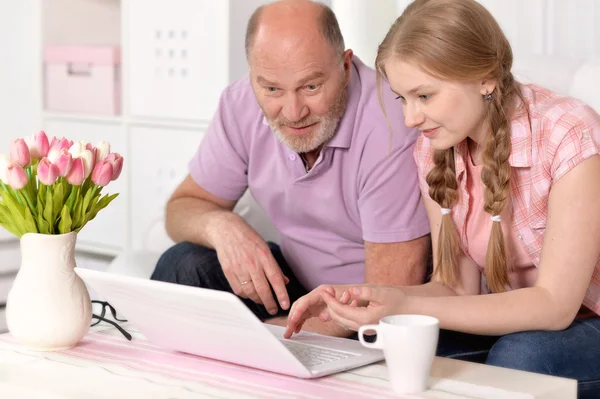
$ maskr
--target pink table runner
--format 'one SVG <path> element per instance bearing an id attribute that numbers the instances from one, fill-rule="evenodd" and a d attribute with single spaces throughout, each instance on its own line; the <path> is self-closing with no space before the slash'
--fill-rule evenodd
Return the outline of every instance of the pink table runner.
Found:
<path id="1" fill-rule="evenodd" d="M 139 371 L 154 373 L 184 381 L 189 381 L 225 391 L 263 398 L 331 398 L 343 397 L 345 399 L 372 398 L 425 398 L 425 395 L 403 395 L 395 394 L 388 388 L 344 379 L 336 375 L 308 380 L 291 377 L 245 367 L 166 349 L 155 345 L 143 338 L 135 338 L 130 342 L 110 329 L 91 332 L 74 348 L 59 353 L 63 356 L 78 358 L 101 364 L 109 363 Z M 11 344 L 18 345 L 9 334 L 0 335 L 0 340 Z"/>

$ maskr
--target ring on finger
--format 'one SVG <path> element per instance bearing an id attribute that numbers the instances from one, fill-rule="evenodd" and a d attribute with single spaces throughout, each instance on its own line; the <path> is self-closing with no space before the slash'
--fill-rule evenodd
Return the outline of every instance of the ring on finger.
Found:
<path id="1" fill-rule="evenodd" d="M 245 285 L 251 282 L 253 280 L 244 280 L 246 281 L 241 281 L 240 283 L 241 285 Z"/>

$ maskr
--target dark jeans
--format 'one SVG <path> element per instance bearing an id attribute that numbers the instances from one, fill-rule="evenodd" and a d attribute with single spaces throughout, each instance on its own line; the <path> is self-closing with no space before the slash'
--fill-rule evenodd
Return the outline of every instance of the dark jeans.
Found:
<path id="1" fill-rule="evenodd" d="M 576 320 L 564 331 L 537 331 L 514 333 L 499 337 L 481 336 L 445 330 L 440 331 L 437 355 L 441 356 L 538 373 L 574 379 L 578 380 L 578 399 L 600 398 L 600 316 L 587 319 Z"/>
<path id="2" fill-rule="evenodd" d="M 161 256 L 151 277 L 152 280 L 162 281 L 223 291 L 233 292 L 222 270 L 215 250 L 187 242 L 183 242 L 175 245 L 170 248 Z M 286 286 L 291 304 L 308 292 L 295 277 L 284 258 L 279 246 L 273 243 L 268 243 L 272 253 L 283 273 L 290 281 Z M 269 314 L 264 306 L 257 304 L 249 299 L 240 298 L 255 315 L 262 320 L 274 317 L 287 315 L 288 311 L 280 308 L 278 303 L 278 313 L 274 316 Z M 272 295 L 277 303 L 276 294 Z"/>

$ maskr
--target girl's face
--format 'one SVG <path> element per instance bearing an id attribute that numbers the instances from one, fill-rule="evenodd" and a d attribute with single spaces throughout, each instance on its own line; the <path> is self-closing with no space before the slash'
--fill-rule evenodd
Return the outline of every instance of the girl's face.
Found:
<path id="1" fill-rule="evenodd" d="M 432 147 L 438 150 L 444 150 L 452 147 L 469 137 L 477 143 L 482 143 L 487 133 L 484 123 L 486 119 L 487 103 L 483 96 L 487 93 L 491 93 L 495 87 L 494 81 L 489 80 L 483 81 L 459 82 L 437 79 L 427 73 L 422 69 L 413 64 L 393 59 L 385 63 L 384 68 L 392 90 L 398 95 L 398 99 L 401 103 L 407 127 L 416 128 L 422 132 L 424 136 L 431 140 Z"/>

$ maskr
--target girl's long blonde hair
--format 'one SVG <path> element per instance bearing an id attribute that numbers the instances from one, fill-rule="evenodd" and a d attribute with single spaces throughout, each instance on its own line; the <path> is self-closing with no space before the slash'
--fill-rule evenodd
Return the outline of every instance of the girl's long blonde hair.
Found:
<path id="1" fill-rule="evenodd" d="M 390 58 L 398 59 L 418 65 L 427 73 L 439 79 L 465 82 L 490 79 L 496 81 L 496 87 L 488 100 L 483 99 L 487 104 L 486 122 L 490 132 L 484 144 L 482 180 L 486 188 L 484 195 L 484 210 L 492 216 L 500 215 L 509 202 L 511 169 L 508 159 L 510 154 L 511 138 L 510 116 L 514 114 L 518 98 L 522 98 L 518 85 L 511 72 L 513 57 L 509 43 L 495 19 L 484 7 L 474 0 L 414 0 L 394 23 L 379 47 L 376 62 L 379 83 L 386 76 L 384 66 Z M 433 157 L 434 167 L 426 176 L 430 197 L 443 208 L 451 208 L 458 199 L 458 185 L 455 172 L 454 147 L 444 150 L 436 150 Z M 447 285 L 454 286 L 458 279 L 459 238 L 450 214 L 442 216 L 434 273 L 434 277 Z M 488 246 L 485 269 L 489 289 L 494 292 L 503 292 L 508 283 L 508 261 L 501 224 L 494 221 Z"/>

